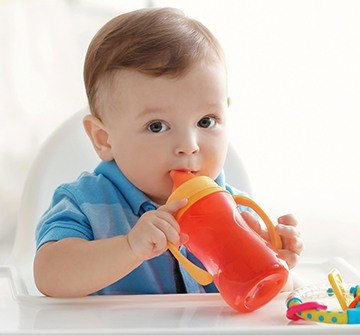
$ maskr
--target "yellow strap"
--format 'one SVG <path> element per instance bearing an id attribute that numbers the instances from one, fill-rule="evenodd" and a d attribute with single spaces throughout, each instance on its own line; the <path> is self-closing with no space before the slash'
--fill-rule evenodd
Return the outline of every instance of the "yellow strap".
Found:
<path id="1" fill-rule="evenodd" d="M 251 199 L 245 196 L 241 195 L 233 195 L 233 197 L 236 203 L 245 206 L 249 207 L 255 211 L 261 218 L 265 224 L 268 230 L 270 237 L 271 243 L 274 247 L 278 249 L 282 249 L 282 242 L 280 237 L 275 231 L 275 226 L 267 215 L 257 203 L 256 203 Z"/>
<path id="2" fill-rule="evenodd" d="M 168 248 L 177 260 L 198 283 L 202 285 L 206 285 L 210 284 L 213 280 L 213 276 L 211 274 L 197 266 L 191 262 L 183 255 L 182 255 L 174 245 L 170 243 L 168 243 Z"/>

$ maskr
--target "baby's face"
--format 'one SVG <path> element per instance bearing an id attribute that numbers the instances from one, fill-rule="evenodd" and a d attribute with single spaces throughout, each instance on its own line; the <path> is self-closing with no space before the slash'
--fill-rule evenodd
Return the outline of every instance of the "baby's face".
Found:
<path id="1" fill-rule="evenodd" d="M 171 169 L 191 171 L 196 175 L 205 175 L 215 179 L 222 170 L 227 151 L 228 141 L 226 126 L 226 113 L 228 106 L 226 75 L 224 67 L 220 62 L 195 64 L 186 75 L 179 78 L 170 78 L 165 76 L 155 77 L 150 77 L 132 70 L 124 70 L 116 74 L 111 95 L 111 107 L 106 112 L 102 120 L 109 133 L 108 142 L 111 146 L 112 155 L 120 169 L 131 182 L 158 204 L 164 204 L 172 191 Z"/>

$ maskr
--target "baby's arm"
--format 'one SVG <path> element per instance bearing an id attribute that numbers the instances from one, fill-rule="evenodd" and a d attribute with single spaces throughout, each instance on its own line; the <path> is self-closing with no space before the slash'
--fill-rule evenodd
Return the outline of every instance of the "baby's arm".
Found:
<path id="1" fill-rule="evenodd" d="M 187 200 L 179 200 L 160 207 L 156 210 L 147 212 L 140 218 L 135 226 L 128 234 L 105 239 L 90 241 L 78 238 L 68 238 L 54 242 L 48 242 L 39 249 L 35 257 L 34 266 L 35 281 L 39 291 L 48 296 L 59 297 L 75 297 L 86 296 L 103 288 L 122 278 L 140 265 L 143 261 L 157 256 L 166 251 L 168 241 L 177 246 L 180 244 L 179 226 L 172 214 L 186 205 Z"/>
<path id="2" fill-rule="evenodd" d="M 115 237 L 93 241 L 77 238 L 68 238 L 55 242 L 49 242 L 43 245 L 38 251 L 35 257 L 34 266 L 34 274 L 36 286 L 44 295 L 56 297 L 76 297 L 88 295 L 110 284 L 123 277 L 142 263 L 131 251 L 126 235 Z"/>

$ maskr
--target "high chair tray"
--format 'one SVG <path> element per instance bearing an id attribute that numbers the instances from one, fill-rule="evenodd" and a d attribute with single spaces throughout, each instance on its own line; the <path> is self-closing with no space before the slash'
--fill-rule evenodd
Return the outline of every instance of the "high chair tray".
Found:
<path id="1" fill-rule="evenodd" d="M 285 316 L 286 311 L 285 302 L 288 293 L 281 293 L 272 301 L 261 309 L 249 314 L 239 314 L 226 305 L 219 294 L 148 295 L 126 296 L 95 296 L 73 299 L 60 299 L 29 295 L 26 290 L 26 286 L 17 275 L 16 268 L 1 266 L 0 271 L 0 334 L 160 334 L 304 334 L 360 334 L 360 325 L 330 325 L 311 323 L 303 321 L 290 322 Z M 327 273 L 333 268 L 337 268 L 341 273 L 345 281 L 352 283 L 360 283 L 360 273 L 348 263 L 340 258 L 323 261 L 304 262 L 298 265 L 296 273 L 302 280 L 304 285 L 327 282 Z M 333 303 L 336 309 L 336 298 Z"/>

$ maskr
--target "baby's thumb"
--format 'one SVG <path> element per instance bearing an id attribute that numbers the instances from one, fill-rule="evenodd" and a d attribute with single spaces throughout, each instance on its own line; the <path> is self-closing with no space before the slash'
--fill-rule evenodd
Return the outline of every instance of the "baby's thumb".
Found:
<path id="1" fill-rule="evenodd" d="M 243 218 L 250 228 L 254 230 L 255 232 L 260 233 L 261 229 L 261 226 L 259 222 L 248 212 L 245 211 L 241 213 L 242 218 Z"/>
<path id="2" fill-rule="evenodd" d="M 172 214 L 179 210 L 180 209 L 186 206 L 188 202 L 188 199 L 185 198 L 185 199 L 176 200 L 164 205 L 159 207 L 158 210 L 161 210 L 169 213 Z"/>
<path id="3" fill-rule="evenodd" d="M 184 233 L 180 233 L 180 245 L 186 244 L 189 240 L 189 235 L 188 235 Z"/>
<path id="4" fill-rule="evenodd" d="M 244 219 L 248 226 L 263 238 L 266 240 L 269 240 L 269 235 L 267 230 L 264 230 L 259 222 L 251 213 L 245 211 L 241 213 L 242 218 Z"/>

